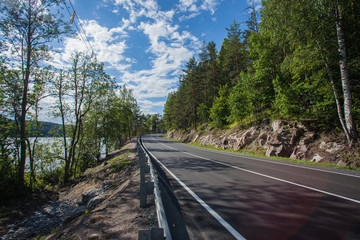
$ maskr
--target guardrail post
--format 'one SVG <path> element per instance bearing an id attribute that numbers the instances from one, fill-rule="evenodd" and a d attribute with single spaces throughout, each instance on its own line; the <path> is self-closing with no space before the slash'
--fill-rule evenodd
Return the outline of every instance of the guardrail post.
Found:
<path id="1" fill-rule="evenodd" d="M 146 165 L 142 165 L 144 166 L 140 166 L 140 181 L 141 183 L 145 182 L 145 174 L 150 172 L 150 166 Z"/>
<path id="2" fill-rule="evenodd" d="M 152 182 L 142 182 L 144 183 L 140 183 L 140 206 L 141 208 L 145 208 L 147 204 L 147 196 L 148 194 L 152 194 L 154 191 L 154 183 Z"/>

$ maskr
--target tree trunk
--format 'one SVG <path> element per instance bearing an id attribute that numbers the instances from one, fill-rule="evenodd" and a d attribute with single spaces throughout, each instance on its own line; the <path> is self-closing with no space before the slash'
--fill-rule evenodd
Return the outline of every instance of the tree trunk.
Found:
<path id="1" fill-rule="evenodd" d="M 25 171 L 26 155 L 26 116 L 27 96 L 27 83 L 24 83 L 23 97 L 22 104 L 22 111 L 20 123 L 20 161 L 18 171 L 18 187 L 17 189 L 20 195 L 24 193 L 24 175 Z"/>
<path id="2" fill-rule="evenodd" d="M 33 186 L 33 185 L 36 179 L 34 165 L 35 146 L 37 140 L 37 136 L 33 144 L 33 149 L 31 149 L 31 144 L 29 139 L 27 137 L 26 140 L 28 148 L 29 155 L 30 171 L 30 189 L 32 192 Z"/>
<path id="3" fill-rule="evenodd" d="M 65 163 L 64 178 L 68 178 L 68 173 L 69 165 L 68 152 L 67 135 L 65 117 L 65 112 L 63 104 L 63 74 L 61 70 L 59 78 L 59 96 L 58 94 L 59 100 L 59 105 L 61 117 L 62 127 L 63 134 L 64 148 L 64 159 Z"/>
<path id="4" fill-rule="evenodd" d="M 345 41 L 344 32 L 338 6 L 335 6 L 336 24 L 337 35 L 338 45 L 338 49 L 340 56 L 340 67 L 341 79 L 344 101 L 344 115 L 345 119 L 346 127 L 348 131 L 350 140 L 349 144 L 351 145 L 358 140 L 358 134 L 355 123 L 354 124 L 352 113 L 352 103 L 350 87 L 349 82 L 349 76 L 347 64 L 346 48 Z"/>
<path id="5" fill-rule="evenodd" d="M 336 87 L 331 71 L 330 67 L 326 58 L 324 57 L 323 57 L 326 69 L 328 73 L 329 79 L 330 82 L 333 90 L 334 95 L 337 108 L 337 112 L 339 117 L 340 122 L 346 137 L 348 142 L 351 142 L 348 130 L 347 131 L 346 125 L 344 121 L 344 117 L 343 117 L 341 104 L 340 100 Z"/>
<path id="6" fill-rule="evenodd" d="M 25 172 L 26 154 L 26 118 L 27 108 L 28 88 L 30 76 L 31 60 L 32 45 L 31 44 L 32 35 L 31 26 L 31 20 L 28 24 L 28 29 L 26 41 L 26 58 L 25 75 L 23 79 L 23 92 L 21 108 L 20 132 L 20 161 L 18 171 L 18 191 L 20 195 L 24 193 L 24 176 Z M 31 19 L 31 9 L 29 6 L 29 19 Z"/>

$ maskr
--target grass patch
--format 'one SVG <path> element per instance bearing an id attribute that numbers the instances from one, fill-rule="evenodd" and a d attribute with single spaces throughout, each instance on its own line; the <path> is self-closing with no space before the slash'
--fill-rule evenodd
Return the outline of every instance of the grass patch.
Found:
<path id="1" fill-rule="evenodd" d="M 339 166 L 335 164 L 329 163 L 320 163 L 312 162 L 308 160 L 300 160 L 282 157 L 271 156 L 269 157 L 265 156 L 262 154 L 251 152 L 245 152 L 242 150 L 225 149 L 212 147 L 212 146 L 201 145 L 197 143 L 189 142 L 191 143 L 184 143 L 190 145 L 209 149 L 222 151 L 227 152 L 238 153 L 249 156 L 255 157 L 280 161 L 296 163 L 305 165 L 320 166 L 330 167 L 338 169 L 344 169 L 360 171 L 360 168 L 356 168 L 349 166 Z M 164 138 L 169 140 L 172 141 L 181 142 L 181 141 L 169 138 L 168 138 L 164 136 Z"/>
<path id="2" fill-rule="evenodd" d="M 134 163 L 133 162 L 130 158 L 125 155 L 127 154 L 122 154 L 124 155 L 114 157 L 114 158 L 109 161 L 110 163 L 111 168 L 111 172 L 117 172 L 126 167 L 130 165 Z"/>

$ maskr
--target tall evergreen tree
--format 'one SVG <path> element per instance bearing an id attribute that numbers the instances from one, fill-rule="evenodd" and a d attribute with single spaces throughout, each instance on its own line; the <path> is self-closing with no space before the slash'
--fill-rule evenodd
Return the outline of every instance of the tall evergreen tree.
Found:
<path id="1" fill-rule="evenodd" d="M 243 33 L 240 28 L 240 24 L 234 21 L 226 30 L 228 31 L 227 37 L 223 42 L 220 53 L 221 57 L 220 57 L 222 69 L 222 72 L 228 76 L 228 82 L 230 87 L 235 86 L 237 83 L 239 75 L 241 71 L 246 71 L 247 67 L 248 59 L 248 55 L 246 51 L 245 45 L 243 41 Z"/>

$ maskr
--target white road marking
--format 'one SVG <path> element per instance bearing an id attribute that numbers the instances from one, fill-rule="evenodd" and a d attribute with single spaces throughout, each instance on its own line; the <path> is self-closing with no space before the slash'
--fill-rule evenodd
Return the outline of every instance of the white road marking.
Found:
<path id="1" fill-rule="evenodd" d="M 152 157 L 170 174 L 185 190 L 211 214 L 219 223 L 223 226 L 237 239 L 241 240 L 245 240 L 245 238 L 238 232 L 228 223 L 216 212 L 208 205 L 198 196 L 184 183 L 173 173 L 165 166 L 147 149 L 145 145 L 144 146 L 145 148 Z"/>
<path id="2" fill-rule="evenodd" d="M 168 148 L 173 149 L 178 151 L 195 157 L 200 158 L 204 160 L 209 161 L 226 166 L 236 169 L 254 174 L 268 178 L 286 183 L 300 187 L 314 191 L 333 196 L 350 201 L 360 204 L 360 200 L 358 200 L 350 198 L 336 194 L 328 192 L 318 189 L 314 188 L 304 185 L 289 181 L 279 178 L 260 173 L 235 166 L 207 158 L 193 154 L 186 152 L 180 150 L 166 145 L 157 141 L 157 140 L 152 137 L 153 140 L 164 146 Z"/>

